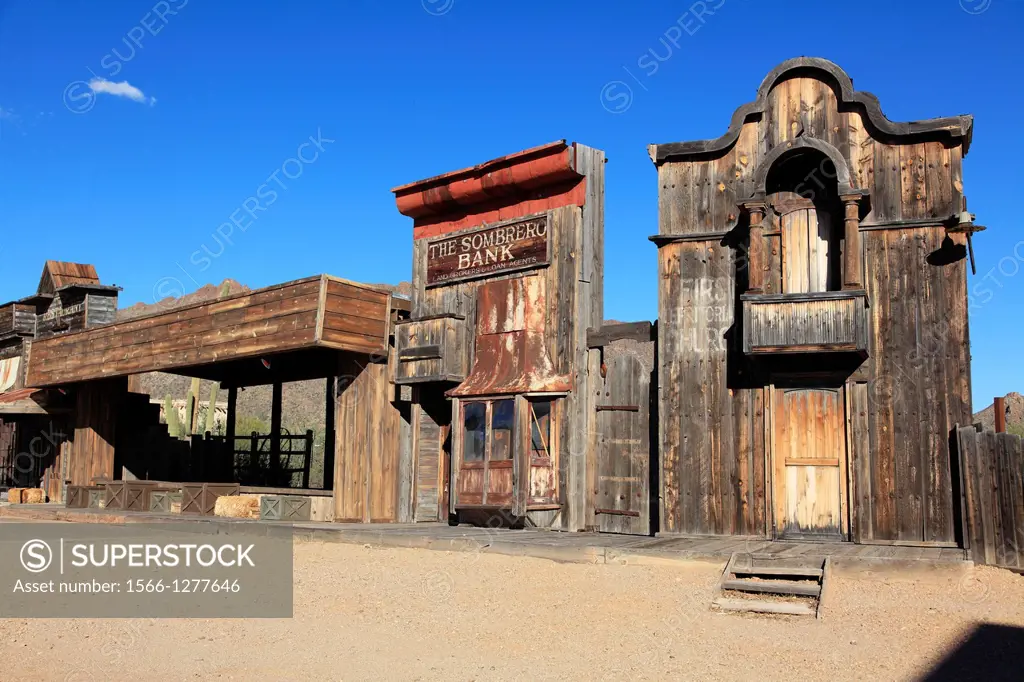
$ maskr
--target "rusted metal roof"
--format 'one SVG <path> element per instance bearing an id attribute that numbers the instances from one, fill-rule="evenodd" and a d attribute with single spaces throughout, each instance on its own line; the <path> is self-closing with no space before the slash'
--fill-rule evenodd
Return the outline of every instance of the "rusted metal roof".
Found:
<path id="1" fill-rule="evenodd" d="M 583 205 L 586 199 L 584 174 L 576 170 L 576 146 L 561 140 L 488 161 L 482 164 L 397 187 L 392 190 L 400 213 L 415 218 L 414 235 L 416 239 L 434 236 L 458 229 L 522 216 L 568 205 Z"/>
<path id="2" fill-rule="evenodd" d="M 51 293 L 55 290 L 71 284 L 100 284 L 96 268 L 92 265 L 48 260 L 45 265 L 38 291 L 42 293 Z"/>
<path id="3" fill-rule="evenodd" d="M 481 285 L 477 291 L 477 325 L 474 364 L 469 376 L 457 387 L 447 392 L 449 396 L 458 397 L 536 392 L 565 392 L 571 389 L 571 376 L 556 373 L 547 351 L 545 340 L 546 313 L 544 280 L 538 275 L 491 282 Z"/>

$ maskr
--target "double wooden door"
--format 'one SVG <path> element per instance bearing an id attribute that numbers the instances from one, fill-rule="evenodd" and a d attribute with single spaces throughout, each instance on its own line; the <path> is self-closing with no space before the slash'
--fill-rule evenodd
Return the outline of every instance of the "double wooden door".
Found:
<path id="1" fill-rule="evenodd" d="M 773 486 L 775 534 L 777 538 L 802 538 L 824 540 L 843 540 L 848 529 L 845 521 L 846 443 L 844 392 L 841 387 L 814 386 L 810 387 L 776 387 L 773 396 Z"/>

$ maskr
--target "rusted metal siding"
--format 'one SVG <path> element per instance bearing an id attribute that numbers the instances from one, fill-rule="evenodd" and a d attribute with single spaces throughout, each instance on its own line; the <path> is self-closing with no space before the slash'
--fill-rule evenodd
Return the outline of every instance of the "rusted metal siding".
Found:
<path id="1" fill-rule="evenodd" d="M 446 394 L 455 397 L 480 396 L 542 392 L 566 392 L 572 387 L 569 375 L 556 373 L 544 342 L 547 336 L 545 282 L 539 275 L 484 283 L 478 288 L 476 346 L 473 369 L 464 382 Z"/>

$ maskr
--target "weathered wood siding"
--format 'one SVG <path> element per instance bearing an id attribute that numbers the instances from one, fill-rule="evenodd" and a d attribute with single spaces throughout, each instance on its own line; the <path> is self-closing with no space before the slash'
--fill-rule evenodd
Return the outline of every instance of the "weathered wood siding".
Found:
<path id="1" fill-rule="evenodd" d="M 85 295 L 85 310 L 84 327 L 91 327 L 110 324 L 116 322 L 117 302 L 117 293 L 90 293 Z"/>
<path id="2" fill-rule="evenodd" d="M 321 338 L 324 345 L 344 350 L 371 353 L 386 351 L 389 328 L 390 296 L 387 292 L 325 276 L 324 307 L 322 317 L 322 329 Z"/>
<path id="3" fill-rule="evenodd" d="M 383 352 L 387 347 L 390 294 L 380 290 L 318 276 L 124 322 L 34 341 L 28 367 L 28 385 L 40 387 L 155 371 L 162 371 L 258 356 L 320 345 L 335 349 L 366 353 Z"/>
<path id="4" fill-rule="evenodd" d="M 825 349 L 867 351 L 868 333 L 866 298 L 860 295 L 845 295 L 824 297 L 810 296 L 801 301 L 785 300 L 770 295 L 743 299 L 743 311 L 744 349 L 745 353 L 812 352 Z"/>
<path id="5" fill-rule="evenodd" d="M 865 269 L 870 304 L 871 330 L 869 360 L 861 371 L 868 377 L 867 394 L 869 443 L 864 473 L 871 477 L 857 482 L 872 492 L 860 510 L 859 541 L 919 541 L 951 543 L 955 540 L 949 435 L 955 424 L 972 420 L 967 315 L 966 266 L 963 260 L 945 265 L 930 265 L 929 256 L 941 248 L 945 237 L 944 229 L 924 227 L 868 232 L 864 235 Z"/>
<path id="6" fill-rule="evenodd" d="M 342 361 L 341 374 L 337 382 L 335 465 L 334 478 L 335 522 L 395 522 L 399 520 L 399 439 L 402 428 L 402 418 L 398 409 L 390 400 L 390 386 L 385 363 L 369 362 L 357 357 L 347 357 Z"/>
<path id="7" fill-rule="evenodd" d="M 988 430 L 979 432 L 972 426 L 957 428 L 956 436 L 965 486 L 964 507 L 970 543 L 971 557 L 975 563 L 993 565 L 1018 570 L 1024 569 L 1024 455 L 1021 438 L 1015 435 Z"/>
<path id="8" fill-rule="evenodd" d="M 95 478 L 114 479 L 115 443 L 117 418 L 120 406 L 127 391 L 127 384 L 125 380 L 114 379 L 84 383 L 76 388 L 75 428 L 69 451 L 70 460 L 68 469 L 70 485 L 90 485 Z"/>
<path id="9" fill-rule="evenodd" d="M 716 243 L 686 242 L 667 245 L 659 250 L 660 280 L 658 342 L 660 401 L 659 416 L 662 502 L 661 531 L 692 534 L 760 535 L 765 533 L 766 496 L 765 485 L 765 433 L 763 388 L 729 382 L 730 362 L 739 362 L 738 339 L 733 330 L 736 318 L 733 258 L 729 248 Z"/>
<path id="10" fill-rule="evenodd" d="M 955 539 L 948 435 L 953 424 L 970 420 L 969 369 L 964 236 L 948 235 L 942 225 L 963 208 L 962 157 L 969 138 L 970 117 L 898 124 L 883 120 L 872 97 L 854 92 L 848 77 L 834 66 L 821 67 L 822 60 L 797 60 L 774 71 L 746 111 L 760 114 L 738 115 L 728 133 L 717 140 L 651 146 L 659 182 L 659 330 L 663 531 L 698 534 L 762 534 L 774 531 L 765 520 L 765 442 L 764 389 L 774 368 L 752 364 L 738 341 L 751 332 L 736 312 L 749 278 L 747 217 L 741 204 L 762 189 L 767 169 L 783 150 L 812 147 L 830 150 L 837 172 L 815 171 L 796 189 L 815 192 L 847 170 L 851 191 L 866 194 L 859 229 L 868 312 L 866 329 L 839 327 L 838 336 L 867 335 L 868 358 L 854 368 L 824 359 L 802 363 L 800 371 L 846 371 L 849 376 L 853 539 L 864 542 L 952 543 Z M 782 227 L 770 208 L 764 227 L 764 294 L 783 294 Z M 759 327 L 772 338 L 751 338 L 752 346 L 789 334 L 786 314 L 779 312 Z M 805 314 L 803 324 L 813 324 L 814 315 Z"/>
<path id="11" fill-rule="evenodd" d="M 603 256 L 604 152 L 575 144 L 575 170 L 586 177 L 584 207 L 568 206 L 546 210 L 549 226 L 551 263 L 544 268 L 433 287 L 426 287 L 427 239 L 416 239 L 413 246 L 412 320 L 448 314 L 464 318 L 467 330 L 477 329 L 477 288 L 483 283 L 535 274 L 542 278 L 542 288 L 547 301 L 545 346 L 555 373 L 571 375 L 575 389 L 566 397 L 558 420 L 553 424 L 558 433 L 553 438 L 561 447 L 558 476 L 559 501 L 566 506 L 558 518 L 561 529 L 582 530 L 585 526 L 587 430 L 579 425 L 586 424 L 590 395 L 584 388 L 587 380 L 586 330 L 600 326 L 603 319 Z M 470 332 L 464 355 L 466 367 L 472 367 L 475 352 Z M 493 486 L 504 485 L 495 478 Z"/>
<path id="12" fill-rule="evenodd" d="M 397 384 L 408 384 L 432 381 L 446 381 L 461 382 L 469 373 L 469 350 L 473 344 L 472 335 L 465 319 L 447 316 L 430 319 L 399 322 L 395 328 L 396 369 L 395 380 Z"/>
<path id="13" fill-rule="evenodd" d="M 415 447 L 415 499 L 414 520 L 418 522 L 425 521 L 437 521 L 447 516 L 447 509 L 441 510 L 441 499 L 443 463 L 442 458 L 441 427 L 432 415 L 420 405 L 414 405 Z"/>

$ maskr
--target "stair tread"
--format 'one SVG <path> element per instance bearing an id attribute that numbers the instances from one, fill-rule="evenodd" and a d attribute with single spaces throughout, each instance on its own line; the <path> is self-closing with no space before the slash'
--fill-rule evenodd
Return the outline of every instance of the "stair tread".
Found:
<path id="1" fill-rule="evenodd" d="M 804 567 L 733 567 L 731 572 L 737 575 L 774 576 L 784 575 L 789 576 L 809 577 L 820 578 L 823 574 L 822 569 L 818 568 Z"/>
<path id="2" fill-rule="evenodd" d="M 712 602 L 714 606 L 726 611 L 749 612 L 789 615 L 807 615 L 812 616 L 816 615 L 816 609 L 806 604 L 787 602 L 774 602 L 754 600 L 719 598 Z"/>
<path id="3" fill-rule="evenodd" d="M 750 592 L 785 594 L 816 597 L 820 596 L 820 585 L 816 583 L 778 580 L 764 581 L 733 579 L 725 581 L 722 585 L 722 589 Z"/>

